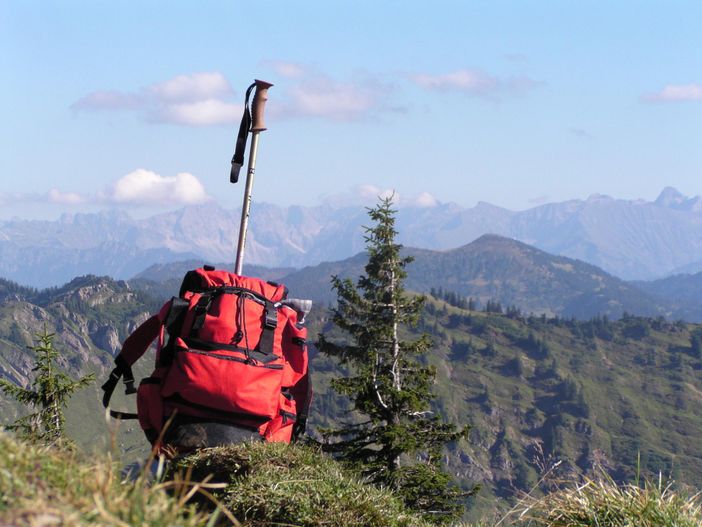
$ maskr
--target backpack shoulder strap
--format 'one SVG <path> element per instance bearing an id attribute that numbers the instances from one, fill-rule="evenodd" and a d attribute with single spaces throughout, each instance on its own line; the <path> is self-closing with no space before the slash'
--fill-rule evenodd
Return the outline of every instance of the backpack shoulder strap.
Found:
<path id="1" fill-rule="evenodd" d="M 134 384 L 135 380 L 131 367 L 145 352 L 158 335 L 164 322 L 164 318 L 170 310 L 170 302 L 167 302 L 156 316 L 154 315 L 141 324 L 124 342 L 122 349 L 115 359 L 115 367 L 110 374 L 108 380 L 102 385 L 103 395 L 103 405 L 107 410 L 112 395 L 120 378 L 122 378 L 125 385 L 125 394 L 137 393 Z M 110 410 L 110 414 L 113 418 L 126 419 L 136 419 L 138 414 Z"/>
<path id="2" fill-rule="evenodd" d="M 160 364 L 168 367 L 173 361 L 175 350 L 175 342 L 181 332 L 183 324 L 189 308 L 189 301 L 178 297 L 173 297 L 170 302 L 171 304 L 164 322 L 165 329 L 168 335 L 168 339 L 160 353 Z"/>
<path id="3" fill-rule="evenodd" d="M 124 377 L 124 383 L 126 387 L 125 394 L 131 394 L 136 392 L 134 385 L 134 377 L 131 368 L 120 354 L 115 359 L 116 366 L 112 371 L 107 381 L 103 384 L 101 388 L 104 392 L 102 401 L 105 408 L 109 410 L 109 404 L 112 395 L 120 378 Z M 133 413 L 123 412 L 110 409 L 109 412 L 111 417 L 121 419 L 137 419 L 137 414 Z"/>

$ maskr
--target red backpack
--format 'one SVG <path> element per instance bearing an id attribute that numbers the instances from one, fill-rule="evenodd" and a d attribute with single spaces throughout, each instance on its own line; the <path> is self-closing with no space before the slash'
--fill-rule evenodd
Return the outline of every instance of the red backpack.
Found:
<path id="1" fill-rule="evenodd" d="M 125 341 L 121 352 L 115 359 L 116 366 L 105 384 L 103 402 L 106 408 L 119 379 L 123 377 L 127 393 L 137 393 L 137 415 L 110 410 L 112 417 L 125 419 L 137 418 L 149 441 L 156 447 L 165 423 L 175 414 L 241 426 L 257 431 L 265 440 L 289 442 L 303 432 L 311 398 L 304 317 L 311 307 L 310 301 L 287 299 L 287 289 L 281 285 L 206 267 L 186 273 L 178 296 L 168 301 L 159 312 L 140 325 Z M 135 389 L 131 367 L 158 336 L 158 341 L 154 372 Z"/>

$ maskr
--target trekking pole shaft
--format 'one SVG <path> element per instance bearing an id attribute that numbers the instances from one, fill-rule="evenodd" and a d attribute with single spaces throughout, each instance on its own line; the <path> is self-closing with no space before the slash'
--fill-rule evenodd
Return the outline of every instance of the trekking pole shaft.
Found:
<path id="1" fill-rule="evenodd" d="M 255 172 L 255 167 L 258 145 L 259 131 L 252 131 L 252 140 L 250 149 L 246 182 L 243 202 L 237 249 L 237 254 L 235 268 L 235 274 L 240 275 L 242 274 L 244 252 L 245 248 L 249 217 L 253 184 Z"/>

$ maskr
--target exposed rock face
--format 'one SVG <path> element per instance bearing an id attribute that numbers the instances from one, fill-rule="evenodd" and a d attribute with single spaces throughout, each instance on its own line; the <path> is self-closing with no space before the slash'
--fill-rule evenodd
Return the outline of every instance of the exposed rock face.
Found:
<path id="1" fill-rule="evenodd" d="M 116 329 L 108 325 L 99 327 L 95 332 L 90 334 L 92 341 L 100 348 L 108 352 L 115 357 L 121 348 L 121 343 Z"/>
<path id="2" fill-rule="evenodd" d="M 26 385 L 30 378 L 34 358 L 27 347 L 33 345 L 38 334 L 44 331 L 55 334 L 54 347 L 60 351 L 59 366 L 75 376 L 90 370 L 103 371 L 111 366 L 113 357 L 119 352 L 123 339 L 150 315 L 150 309 L 141 299 L 140 294 L 129 289 L 127 284 L 109 279 L 89 276 L 78 278 L 60 289 L 40 292 L 29 290 L 5 296 L 0 302 L 0 338 L 3 348 L 0 354 L 0 376 L 20 385 Z"/>

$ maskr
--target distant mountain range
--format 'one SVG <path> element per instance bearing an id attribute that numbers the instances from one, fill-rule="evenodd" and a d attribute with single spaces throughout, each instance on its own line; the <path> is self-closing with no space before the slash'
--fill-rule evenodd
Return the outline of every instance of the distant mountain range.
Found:
<path id="1" fill-rule="evenodd" d="M 411 290 L 424 293 L 439 289 L 474 299 L 478 308 L 485 307 L 489 301 L 498 302 L 505 308 L 513 306 L 525 313 L 586 319 L 599 315 L 619 318 L 625 313 L 645 316 L 702 321 L 702 275 L 681 275 L 653 282 L 625 282 L 594 266 L 578 260 L 552 255 L 523 243 L 496 235 L 484 235 L 467 245 L 448 251 L 435 251 L 411 248 L 402 249 L 415 260 L 407 267 L 408 275 L 406 286 Z M 245 267 L 245 273 L 284 283 L 293 296 L 313 299 L 319 305 L 326 306 L 337 298 L 329 283 L 332 276 L 355 279 L 364 272 L 367 255 L 360 253 L 350 258 L 334 262 L 326 262 L 298 270 Z M 176 294 L 185 271 L 201 266 L 201 262 L 193 261 L 154 265 L 129 281 L 132 286 L 159 298 L 166 298 Z M 225 263 L 217 268 L 229 267 Z"/>
<path id="2" fill-rule="evenodd" d="M 626 280 L 648 280 L 681 272 L 694 273 L 702 270 L 702 197 L 689 198 L 667 187 L 654 202 L 622 200 L 596 194 L 587 199 L 548 204 L 517 212 L 483 203 L 468 209 L 452 203 L 422 208 L 400 206 L 397 218 L 399 240 L 407 246 L 436 250 L 447 250 L 462 246 L 486 234 L 496 234 L 518 240 L 548 252 L 588 262 Z M 94 214 L 63 215 L 58 221 L 11 220 L 0 223 L 0 276 L 35 288 L 61 284 L 80 274 L 108 275 L 122 279 L 130 277 L 152 264 L 195 259 L 206 261 L 233 261 L 239 222 L 239 210 L 224 210 L 213 202 L 137 220 L 122 212 L 110 211 Z M 369 222 L 364 208 L 326 205 L 311 207 L 294 206 L 286 207 L 253 203 L 246 259 L 248 263 L 274 267 L 301 267 L 347 258 L 363 250 L 363 226 Z"/>

